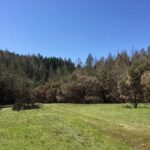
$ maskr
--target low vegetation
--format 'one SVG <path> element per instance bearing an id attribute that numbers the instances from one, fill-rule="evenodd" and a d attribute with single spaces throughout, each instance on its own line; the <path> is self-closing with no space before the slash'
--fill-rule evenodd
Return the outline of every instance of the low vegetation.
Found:
<path id="1" fill-rule="evenodd" d="M 150 112 L 150 105 L 146 104 L 140 104 L 138 110 L 131 107 L 133 105 L 111 104 L 88 104 L 90 105 L 82 104 L 45 104 L 39 109 L 29 110 L 25 110 L 20 112 L 12 111 L 11 108 L 3 108 L 0 112 L 0 142 L 1 140 L 0 149 L 3 150 L 51 150 L 78 150 L 121 150 L 150 150 L 150 145 L 149 143 L 150 139 L 150 120 L 149 116 Z"/>

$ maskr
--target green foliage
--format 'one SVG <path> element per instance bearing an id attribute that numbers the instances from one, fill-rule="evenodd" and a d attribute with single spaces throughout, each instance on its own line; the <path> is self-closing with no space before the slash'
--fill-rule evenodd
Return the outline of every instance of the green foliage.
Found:
<path id="1" fill-rule="evenodd" d="M 142 89 L 144 96 L 145 103 L 146 102 L 150 102 L 150 71 L 145 71 L 141 77 L 141 84 L 143 91 Z"/>
<path id="2" fill-rule="evenodd" d="M 33 102 L 32 101 L 27 103 L 24 101 L 20 100 L 16 100 L 16 101 L 13 106 L 12 109 L 12 110 L 17 111 L 25 110 L 34 109 L 39 109 L 40 107 L 40 105 L 38 104 L 36 104 Z"/>
<path id="3" fill-rule="evenodd" d="M 142 90 L 141 81 L 141 77 L 145 71 L 146 71 L 150 70 L 150 63 L 146 61 L 147 62 L 142 62 L 134 63 L 129 70 L 129 74 L 130 78 L 129 80 L 131 89 L 131 96 L 132 94 L 131 100 L 133 103 L 135 108 L 137 108 L 138 101 L 144 99 Z"/>
<path id="4" fill-rule="evenodd" d="M 86 67 L 88 68 L 92 68 L 94 65 L 94 59 L 91 53 L 90 53 L 87 58 L 86 61 Z"/>
<path id="5" fill-rule="evenodd" d="M 12 53 L 8 51 L 4 51 L 0 50 L 0 71 L 3 72 L 14 73 L 22 76 L 23 75 L 28 78 L 35 81 L 36 82 L 44 81 L 48 81 L 51 78 L 55 78 L 55 75 L 56 77 L 59 69 L 61 71 L 61 75 L 71 74 L 74 71 L 75 67 L 74 63 L 69 59 L 68 60 L 64 59 L 53 57 L 46 58 L 48 57 L 42 57 L 39 53 L 36 57 L 36 55 L 19 55 Z"/>
<path id="6" fill-rule="evenodd" d="M 0 51 L 0 105 L 14 104 L 17 100 L 21 100 L 25 104 L 32 102 L 49 103 L 65 102 L 76 103 L 111 103 L 132 102 L 136 108 L 139 101 L 140 102 L 146 102 L 150 99 L 148 82 L 149 78 L 143 75 L 145 72 L 150 70 L 150 66 L 149 59 L 150 57 L 149 50 L 141 49 L 141 50 L 133 52 L 132 56 L 129 56 L 125 49 L 116 56 L 109 54 L 107 58 L 103 58 L 103 57 L 98 60 L 93 58 L 92 54 L 89 54 L 84 65 L 79 58 L 77 61 L 76 68 L 73 62 L 69 58 L 68 60 L 60 58 L 52 57 L 43 57 L 40 55 L 19 55 L 12 53 L 8 51 Z"/>

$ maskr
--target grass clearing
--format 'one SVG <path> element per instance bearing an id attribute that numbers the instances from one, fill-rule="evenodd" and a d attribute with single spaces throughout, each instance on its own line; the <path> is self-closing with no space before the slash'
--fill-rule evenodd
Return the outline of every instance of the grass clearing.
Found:
<path id="1" fill-rule="evenodd" d="M 42 105 L 42 109 L 33 110 L 29 110 L 17 112 L 12 111 L 11 108 L 5 108 L 0 111 L 0 150 L 65 150 L 130 150 L 150 150 L 150 105 L 141 105 L 140 108 L 136 109 L 125 108 L 123 104 L 93 104 L 89 105 L 79 104 L 48 104 L 46 105 Z"/>

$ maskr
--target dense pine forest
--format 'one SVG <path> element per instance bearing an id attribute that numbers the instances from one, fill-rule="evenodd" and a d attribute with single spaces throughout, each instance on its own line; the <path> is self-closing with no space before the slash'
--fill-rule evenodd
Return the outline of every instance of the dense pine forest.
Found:
<path id="1" fill-rule="evenodd" d="M 65 59 L 53 57 L 44 57 L 39 54 L 37 55 L 21 55 L 10 52 L 7 50 L 0 50 L 0 105 L 5 105 L 14 104 L 14 109 L 21 109 L 31 107 L 35 105 L 35 103 L 120 103 L 129 102 L 133 103 L 135 108 L 136 108 L 139 102 L 150 102 L 150 47 L 146 48 L 148 49 L 134 50 L 130 56 L 125 49 L 114 56 L 110 53 L 107 58 L 101 57 L 103 58 L 95 59 L 90 53 L 88 56 L 84 64 L 80 59 L 77 59 L 76 63 L 72 62 L 71 59 Z"/>

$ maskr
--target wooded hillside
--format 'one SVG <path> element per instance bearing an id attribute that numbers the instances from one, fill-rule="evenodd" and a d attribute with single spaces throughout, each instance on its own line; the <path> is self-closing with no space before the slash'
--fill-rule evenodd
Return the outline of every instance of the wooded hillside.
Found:
<path id="1" fill-rule="evenodd" d="M 115 56 L 109 54 L 107 58 L 94 59 L 90 53 L 88 56 L 85 64 L 79 59 L 77 60 L 76 65 L 69 58 L 68 60 L 60 58 L 52 57 L 44 57 L 39 54 L 37 55 L 20 55 L 6 51 L 0 50 L 0 104 L 3 105 L 10 104 L 21 103 L 25 104 L 38 102 L 47 103 L 67 102 L 76 103 L 110 103 L 129 102 L 127 101 L 133 102 L 136 108 L 138 102 L 150 102 L 150 86 L 149 82 L 150 78 L 150 47 L 147 49 L 135 50 L 129 57 L 128 52 L 124 50 Z"/>

